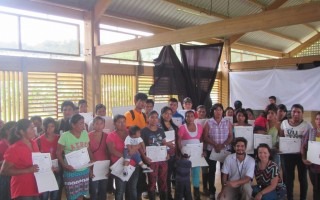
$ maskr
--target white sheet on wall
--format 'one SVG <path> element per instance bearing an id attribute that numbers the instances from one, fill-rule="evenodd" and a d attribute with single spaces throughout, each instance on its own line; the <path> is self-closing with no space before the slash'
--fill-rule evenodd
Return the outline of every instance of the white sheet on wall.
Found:
<path id="1" fill-rule="evenodd" d="M 320 103 L 315 99 L 318 99 L 320 95 L 320 67 L 308 70 L 289 70 L 279 69 L 258 71 L 242 72 L 230 72 L 230 103 L 233 107 L 233 102 L 239 99 L 242 103 L 244 108 L 251 108 L 257 110 L 263 110 L 268 104 L 268 97 L 274 95 L 277 99 L 277 104 L 285 104 L 289 110 L 294 103 L 299 103 L 308 111 L 320 110 Z"/>

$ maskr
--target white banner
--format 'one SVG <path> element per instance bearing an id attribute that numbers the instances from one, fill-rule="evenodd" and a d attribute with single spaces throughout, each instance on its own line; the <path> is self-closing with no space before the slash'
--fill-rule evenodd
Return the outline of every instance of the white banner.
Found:
<path id="1" fill-rule="evenodd" d="M 306 111 L 320 110 L 320 104 L 313 99 L 320 94 L 320 87 L 318 86 L 319 82 L 320 67 L 308 70 L 283 70 L 276 69 L 272 70 L 237 72 L 230 72 L 230 101 L 233 106 L 233 101 L 240 100 L 242 103 L 244 108 L 251 108 L 255 110 L 262 110 L 269 104 L 268 99 L 269 96 L 276 96 L 277 100 L 277 104 L 285 104 L 289 110 L 293 104 L 300 103 Z"/>

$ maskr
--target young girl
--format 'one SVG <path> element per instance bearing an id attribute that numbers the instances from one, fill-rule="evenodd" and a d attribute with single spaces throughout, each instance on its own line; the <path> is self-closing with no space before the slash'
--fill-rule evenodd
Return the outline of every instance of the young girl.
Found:
<path id="1" fill-rule="evenodd" d="M 186 154 L 181 155 L 183 156 L 178 156 L 179 158 L 177 159 L 175 164 L 176 168 L 176 180 L 175 199 L 178 200 L 192 200 L 191 188 L 190 181 L 190 172 L 192 165 L 191 161 L 189 159 L 190 156 Z"/>
<path id="2" fill-rule="evenodd" d="M 167 199 L 167 161 L 151 162 L 150 158 L 147 157 L 143 154 L 141 154 L 145 163 L 149 164 L 153 172 L 148 174 L 148 192 L 150 200 L 155 200 L 156 181 L 158 183 L 158 187 L 160 195 L 160 200 L 164 200 Z M 164 130 L 158 127 L 158 120 L 159 116 L 156 111 L 151 111 L 148 116 L 148 122 L 149 122 L 148 126 L 142 129 L 141 132 L 142 137 L 146 146 L 159 146 L 166 145 L 166 142 Z"/>

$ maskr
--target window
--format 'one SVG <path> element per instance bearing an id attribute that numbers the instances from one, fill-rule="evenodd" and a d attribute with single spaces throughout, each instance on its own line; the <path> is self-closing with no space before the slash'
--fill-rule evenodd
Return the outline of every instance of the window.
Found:
<path id="1" fill-rule="evenodd" d="M 66 100 L 70 100 L 76 103 L 83 98 L 83 78 L 82 74 L 66 73 L 52 73 L 28 72 L 28 116 L 30 117 L 35 115 L 39 115 L 44 118 L 47 117 L 52 117 L 56 119 L 61 118 L 62 114 L 60 108 L 62 102 Z"/>
<path id="2" fill-rule="evenodd" d="M 23 100 L 22 98 L 23 94 L 22 89 L 23 91 L 22 84 L 22 74 L 21 72 L 13 71 L 0 71 L 0 99 L 1 115 L 1 119 L 6 122 L 11 121 L 16 121 L 22 118 L 23 118 Z"/>
<path id="3" fill-rule="evenodd" d="M 297 57 L 309 56 L 316 55 L 320 55 L 320 40 L 319 40 L 307 48 L 303 50 L 294 57 Z"/>
<path id="4" fill-rule="evenodd" d="M 221 102 L 221 80 L 219 79 L 215 79 L 215 81 L 210 94 L 210 97 L 212 101 L 212 104 L 219 103 Z"/>
<path id="5" fill-rule="evenodd" d="M 3 27 L 0 32 L 0 48 L 11 49 L 17 49 L 19 48 L 19 44 L 18 17 L 13 15 L 6 14 L 0 13 L 0 27 Z"/>

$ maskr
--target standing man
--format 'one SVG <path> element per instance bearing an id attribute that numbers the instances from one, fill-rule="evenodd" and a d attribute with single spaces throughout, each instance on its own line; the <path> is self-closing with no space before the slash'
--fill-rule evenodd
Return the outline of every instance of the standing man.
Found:
<path id="1" fill-rule="evenodd" d="M 253 179 L 254 173 L 255 163 L 254 159 L 246 154 L 247 141 L 244 137 L 240 137 L 235 139 L 234 144 L 234 148 L 236 153 L 227 156 L 223 165 L 222 172 L 222 185 L 223 183 L 222 189 L 218 196 L 218 200 L 233 200 L 237 199 L 246 200 L 250 200 L 252 195 L 251 180 Z"/>
<path id="2" fill-rule="evenodd" d="M 267 99 L 269 99 L 269 103 L 271 104 L 275 104 L 276 106 L 276 97 L 275 96 L 271 96 Z"/>
<path id="3" fill-rule="evenodd" d="M 178 106 L 178 100 L 175 98 L 171 98 L 169 101 L 169 106 L 172 110 L 172 119 L 175 124 L 175 125 L 179 127 L 183 122 L 184 121 L 184 117 L 179 113 L 177 112 Z"/>
<path id="4" fill-rule="evenodd" d="M 150 112 L 154 109 L 154 104 L 155 104 L 153 100 L 151 99 L 147 99 L 145 108 L 145 112 L 146 116 L 148 116 Z"/>
<path id="5" fill-rule="evenodd" d="M 65 132 L 70 130 L 70 127 L 69 120 L 74 114 L 75 106 L 73 102 L 71 101 L 64 101 L 61 105 L 61 111 L 63 114 L 63 118 L 59 120 L 58 121 L 58 133 L 61 134 Z"/>
<path id="6" fill-rule="evenodd" d="M 79 99 L 78 105 L 79 109 L 79 113 L 87 113 L 87 107 L 88 109 L 87 101 L 85 99 L 81 99 L 80 101 Z"/>

